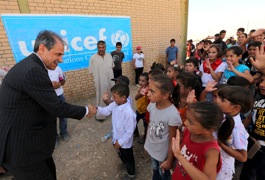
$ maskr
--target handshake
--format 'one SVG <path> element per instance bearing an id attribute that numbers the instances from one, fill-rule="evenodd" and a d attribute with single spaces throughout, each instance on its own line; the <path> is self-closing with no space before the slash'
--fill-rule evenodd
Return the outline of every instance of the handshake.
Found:
<path id="1" fill-rule="evenodd" d="M 97 111 L 97 107 L 90 104 L 87 106 L 89 113 L 88 111 L 87 117 L 90 118 L 96 115 Z"/>

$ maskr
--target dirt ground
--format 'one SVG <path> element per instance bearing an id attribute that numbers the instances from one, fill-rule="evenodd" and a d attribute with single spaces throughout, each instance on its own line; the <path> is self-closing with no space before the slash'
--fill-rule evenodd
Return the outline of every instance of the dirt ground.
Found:
<path id="1" fill-rule="evenodd" d="M 94 118 L 89 119 L 85 118 L 80 121 L 72 119 L 68 119 L 68 131 L 71 137 L 70 141 L 64 142 L 61 138 L 59 141 L 59 146 L 54 151 L 53 155 L 57 170 L 57 180 L 87 180 L 94 179 L 92 180 L 111 179 L 121 179 L 126 172 L 125 168 L 112 145 L 110 139 L 102 143 L 100 140 L 105 134 L 110 132 L 111 128 L 111 116 L 103 122 L 96 121 Z M 140 144 L 136 141 L 140 138 L 134 138 L 134 152 L 136 168 L 136 180 L 146 180 L 151 179 L 152 172 L 151 168 L 151 164 L 149 156 L 145 154 L 143 144 Z M 95 105 L 95 98 L 89 98 L 76 102 L 72 104 L 85 105 L 89 103 Z M 131 91 L 130 96 L 134 99 L 137 88 L 133 84 L 129 87 Z M 138 127 L 141 134 L 143 134 L 143 126 L 142 121 L 139 121 Z M 10 175 L 9 176 L 0 177 L 0 179 L 7 180 L 11 179 Z M 135 100 L 133 103 L 133 109 L 135 109 Z"/>

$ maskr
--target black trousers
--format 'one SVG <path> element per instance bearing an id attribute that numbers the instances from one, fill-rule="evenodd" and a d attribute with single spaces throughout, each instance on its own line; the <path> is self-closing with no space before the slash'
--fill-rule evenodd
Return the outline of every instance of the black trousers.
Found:
<path id="1" fill-rule="evenodd" d="M 119 156 L 124 164 L 125 164 L 127 171 L 128 174 L 131 175 L 135 175 L 135 163 L 133 151 L 133 147 L 126 149 L 120 148 L 119 151 Z"/>
<path id="2" fill-rule="evenodd" d="M 120 69 L 114 70 L 113 68 L 114 78 L 117 78 L 122 75 L 122 69 Z"/>
<path id="3" fill-rule="evenodd" d="M 243 168 L 241 172 L 240 180 L 264 180 L 265 178 L 265 169 L 264 171 L 265 163 L 265 146 L 262 146 L 260 150 L 256 153 L 252 159 L 246 159 L 248 160 L 244 163 Z"/>
<path id="4" fill-rule="evenodd" d="M 137 121 L 136 127 L 134 133 L 134 135 L 139 135 L 138 125 L 137 127 L 137 125 L 141 118 L 143 120 L 144 130 L 144 140 L 146 138 L 147 128 L 148 125 L 145 121 L 145 114 L 147 113 L 145 113 L 140 114 L 137 110 L 136 113 L 136 123 Z"/>
<path id="5" fill-rule="evenodd" d="M 143 69 L 145 68 L 141 67 L 143 68 L 136 68 L 135 71 L 135 83 L 138 84 L 139 84 L 139 78 L 142 73 L 143 73 Z"/>
<path id="6" fill-rule="evenodd" d="M 16 180 L 56 180 L 56 168 L 52 156 L 44 161 L 25 167 L 13 167 L 7 164 L 4 164 L 4 167 L 13 175 Z"/>

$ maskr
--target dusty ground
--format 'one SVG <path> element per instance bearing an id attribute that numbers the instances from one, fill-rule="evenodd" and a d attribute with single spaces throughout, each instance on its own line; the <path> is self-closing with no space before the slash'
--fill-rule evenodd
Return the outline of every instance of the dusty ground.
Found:
<path id="1" fill-rule="evenodd" d="M 110 139 L 102 143 L 100 140 L 103 136 L 111 130 L 111 116 L 103 122 L 98 122 L 93 118 L 89 119 L 85 118 L 80 121 L 72 119 L 68 119 L 68 131 L 71 137 L 70 141 L 65 142 L 60 138 L 59 145 L 55 150 L 53 155 L 57 169 L 57 176 L 58 180 L 87 180 L 91 179 L 95 180 L 108 179 L 121 179 L 126 172 L 126 170 L 113 147 Z M 136 167 L 136 180 L 144 180 L 151 179 L 151 173 L 152 175 L 150 159 L 148 155 L 144 153 L 143 145 L 137 143 L 138 137 L 134 141 L 134 152 Z M 90 98 L 73 103 L 80 105 L 85 105 L 89 103 L 95 104 L 95 98 Z M 130 86 L 131 92 L 130 96 L 134 99 L 137 87 L 133 86 Z M 141 120 L 138 125 L 141 134 L 143 134 L 143 126 Z M 0 179 L 10 180 L 10 176 L 0 177 Z M 135 101 L 132 106 L 135 110 Z"/>

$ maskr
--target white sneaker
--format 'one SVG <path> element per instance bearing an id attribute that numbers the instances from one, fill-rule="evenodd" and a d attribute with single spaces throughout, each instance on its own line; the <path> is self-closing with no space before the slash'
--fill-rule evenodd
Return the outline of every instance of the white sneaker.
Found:
<path id="1" fill-rule="evenodd" d="M 123 178 L 123 180 L 131 180 L 135 179 L 136 176 L 134 175 L 125 174 Z"/>

